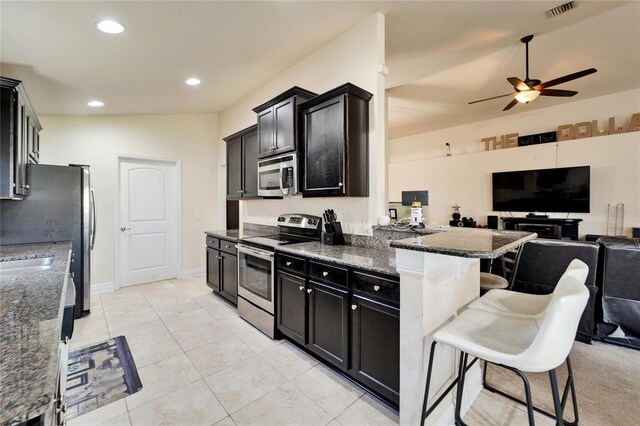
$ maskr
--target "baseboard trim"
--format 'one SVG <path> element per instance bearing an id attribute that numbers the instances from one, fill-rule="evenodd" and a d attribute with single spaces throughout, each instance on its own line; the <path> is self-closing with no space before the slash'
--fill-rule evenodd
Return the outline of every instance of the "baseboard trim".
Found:
<path id="1" fill-rule="evenodd" d="M 111 292 L 115 291 L 115 282 L 104 282 L 106 283 L 92 284 L 91 287 L 91 294 L 97 294 L 102 293 Z"/>
<path id="2" fill-rule="evenodd" d="M 206 267 L 202 267 L 198 268 L 190 269 L 186 270 L 183 270 L 181 274 L 181 278 L 187 278 L 205 275 L 206 271 Z"/>

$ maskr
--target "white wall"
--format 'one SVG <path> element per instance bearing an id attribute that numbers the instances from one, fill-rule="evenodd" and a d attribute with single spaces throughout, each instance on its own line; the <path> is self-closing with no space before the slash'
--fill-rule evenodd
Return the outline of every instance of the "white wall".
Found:
<path id="1" fill-rule="evenodd" d="M 114 281 L 114 228 L 119 226 L 114 220 L 114 212 L 116 173 L 115 154 L 139 155 L 181 160 L 182 174 L 182 270 L 188 274 L 202 273 L 205 264 L 203 231 L 216 228 L 218 221 L 218 206 L 216 201 L 218 152 L 216 142 L 218 138 L 218 116 L 210 115 L 150 115 L 128 116 L 49 116 L 39 117 L 43 127 L 41 134 L 41 163 L 65 165 L 71 163 L 90 164 L 92 183 L 96 193 L 97 223 L 96 245 L 92 255 L 91 278 L 93 285 L 99 288 L 105 288 Z M 195 219 L 197 213 L 202 217 L 199 221 Z"/>
<path id="2" fill-rule="evenodd" d="M 605 234 L 607 230 L 607 204 L 625 203 L 625 234 L 630 235 L 632 226 L 640 227 L 640 132 L 619 134 L 486 152 L 480 138 L 517 132 L 523 135 L 555 130 L 557 126 L 598 119 L 602 129 L 610 116 L 616 116 L 619 123 L 626 127 L 632 114 L 640 111 L 640 89 L 574 102 L 568 104 L 436 131 L 390 141 L 389 196 L 391 200 L 399 200 L 401 190 L 428 189 L 430 198 L 427 210 L 429 223 L 447 224 L 452 213 L 451 204 L 460 203 L 462 215 L 474 217 L 478 223 L 486 224 L 486 215 L 501 213 L 491 211 L 491 173 L 501 171 L 591 165 L 591 214 L 570 214 L 571 217 L 584 219 L 580 226 L 580 234 Z M 445 157 L 444 145 L 447 141 L 452 144 L 453 157 Z M 566 215 L 556 214 L 551 217 L 565 217 Z"/>
<path id="3" fill-rule="evenodd" d="M 370 150 L 370 196 L 366 198 L 336 198 L 304 199 L 300 196 L 290 197 L 280 200 L 250 200 L 241 203 L 242 215 L 241 221 L 275 225 L 275 218 L 282 213 L 306 213 L 320 216 L 323 210 L 331 207 L 336 211 L 345 231 L 352 233 L 369 233 L 371 225 L 375 224 L 377 216 L 386 210 L 385 189 L 385 135 L 384 76 L 378 73 L 378 64 L 384 64 L 384 15 L 374 14 L 344 34 L 291 67 L 237 103 L 220 114 L 220 136 L 223 137 L 256 123 L 256 115 L 251 109 L 296 85 L 317 93 L 323 93 L 348 81 L 372 93 L 373 97 L 369 104 L 370 112 L 369 146 Z M 220 142 L 221 162 L 225 162 L 225 144 Z M 224 192 L 224 183 L 221 181 L 220 194 Z M 225 200 L 221 195 L 219 202 Z"/>

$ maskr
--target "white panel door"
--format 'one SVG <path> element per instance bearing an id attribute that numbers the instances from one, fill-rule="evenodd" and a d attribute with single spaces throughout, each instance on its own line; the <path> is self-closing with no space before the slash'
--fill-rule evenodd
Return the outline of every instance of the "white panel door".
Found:
<path id="1" fill-rule="evenodd" d="M 178 213 L 177 192 L 177 173 L 175 164 L 150 161 L 127 161 L 120 162 L 119 214 L 119 278 L 121 286 L 177 277 L 177 246 Z"/>

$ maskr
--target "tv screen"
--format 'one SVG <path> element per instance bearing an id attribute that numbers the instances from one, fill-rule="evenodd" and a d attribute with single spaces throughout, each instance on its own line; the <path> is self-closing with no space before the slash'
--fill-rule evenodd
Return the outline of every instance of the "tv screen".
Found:
<path id="1" fill-rule="evenodd" d="M 586 166 L 574 167 L 504 172 L 497 172 L 492 174 L 493 204 L 493 211 L 514 212 L 548 212 L 571 213 L 588 213 L 590 209 L 590 167 Z"/>

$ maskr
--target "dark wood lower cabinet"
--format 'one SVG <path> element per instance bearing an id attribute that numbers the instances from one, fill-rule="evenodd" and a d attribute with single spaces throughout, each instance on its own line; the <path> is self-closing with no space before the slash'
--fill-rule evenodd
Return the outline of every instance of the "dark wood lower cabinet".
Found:
<path id="1" fill-rule="evenodd" d="M 237 304 L 237 290 L 238 286 L 237 269 L 237 256 L 221 251 L 220 254 L 220 268 L 221 272 L 220 277 L 220 294 L 235 304 Z"/>
<path id="2" fill-rule="evenodd" d="M 349 292 L 345 289 L 327 285 L 309 280 L 308 286 L 309 294 L 308 304 L 309 320 L 308 346 L 315 353 L 338 367 L 346 371 L 348 367 L 349 341 Z"/>
<path id="3" fill-rule="evenodd" d="M 207 260 L 206 265 L 207 285 L 214 290 L 220 292 L 220 252 L 217 250 L 211 248 L 207 248 Z"/>
<path id="4" fill-rule="evenodd" d="M 237 304 L 237 296 L 238 280 L 237 271 L 238 267 L 235 246 L 233 241 L 207 236 L 206 261 L 206 276 L 207 286 L 211 288 L 215 292 L 224 297 L 234 304 Z"/>
<path id="5" fill-rule="evenodd" d="M 397 407 L 399 403 L 400 352 L 399 283 L 397 277 L 385 276 L 344 267 L 276 253 L 276 289 L 277 293 L 276 318 L 279 333 L 303 347 L 318 358 L 324 361 Z"/>
<path id="6" fill-rule="evenodd" d="M 305 278 L 298 277 L 284 272 L 278 271 L 277 276 L 276 290 L 278 294 L 276 312 L 278 330 L 284 335 L 296 342 L 302 345 L 306 345 L 306 295 Z"/>
<path id="7" fill-rule="evenodd" d="M 352 360 L 350 373 L 358 380 L 382 396 L 399 405 L 399 368 L 400 360 L 399 339 L 400 329 L 399 308 L 368 299 L 354 294 L 351 319 L 352 325 Z"/>

